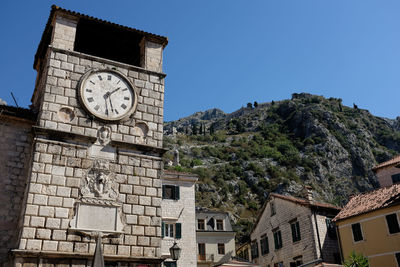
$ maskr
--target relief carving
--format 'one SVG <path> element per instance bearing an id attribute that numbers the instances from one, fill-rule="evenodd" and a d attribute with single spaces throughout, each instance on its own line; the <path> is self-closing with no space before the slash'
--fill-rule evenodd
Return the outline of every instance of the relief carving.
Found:
<path id="1" fill-rule="evenodd" d="M 96 160 L 94 163 L 92 168 L 88 170 L 85 176 L 82 187 L 80 188 L 80 192 L 83 198 L 90 198 L 111 199 L 116 200 L 118 196 L 118 185 L 115 183 L 114 178 L 115 175 L 109 170 L 109 163 L 104 160 Z"/>

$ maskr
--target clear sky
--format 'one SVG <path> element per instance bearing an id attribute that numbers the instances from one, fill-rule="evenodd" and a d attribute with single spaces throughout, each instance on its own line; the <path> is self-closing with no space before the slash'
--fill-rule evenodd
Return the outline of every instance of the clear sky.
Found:
<path id="1" fill-rule="evenodd" d="M 342 98 L 345 105 L 357 104 L 359 108 L 368 109 L 374 115 L 392 118 L 400 116 L 400 1 L 396 0 L 251 0 L 204 0 L 200 1 L 134 0 L 76 0 L 56 1 L 40 0 L 34 1 L 2 0 L 0 23 L 0 74 L 1 81 L 0 97 L 13 105 L 10 92 L 14 93 L 20 106 L 28 107 L 33 90 L 36 73 L 33 69 L 33 58 L 49 15 L 51 5 L 55 4 L 68 9 L 117 23 L 168 37 L 169 43 L 164 52 L 164 71 L 167 75 L 165 93 L 165 121 L 174 120 L 202 110 L 217 107 L 229 113 L 253 101 L 266 102 L 290 98 L 292 93 L 307 92 L 324 96 Z"/>

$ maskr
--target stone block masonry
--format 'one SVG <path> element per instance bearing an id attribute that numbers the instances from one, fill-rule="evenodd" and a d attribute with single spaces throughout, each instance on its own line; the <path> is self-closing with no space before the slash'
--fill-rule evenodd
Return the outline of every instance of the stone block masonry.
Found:
<path id="1" fill-rule="evenodd" d="M 30 133 L 32 122 L 26 121 L 20 121 L 13 118 L 8 118 L 0 114 L 0 189 L 1 187 L 0 200 L 1 204 L 0 209 L 0 262 L 7 259 L 9 250 L 16 247 L 18 240 L 18 221 L 23 205 L 23 198 L 30 165 L 32 138 Z M 23 233 L 32 237 L 32 230 L 28 229 Z M 28 212 L 35 213 L 31 208 Z"/>
<path id="2" fill-rule="evenodd" d="M 19 249 L 26 250 L 55 251 L 87 253 L 93 253 L 94 245 L 94 239 L 69 231 L 69 223 L 75 212 L 74 207 L 79 198 L 79 190 L 88 166 L 92 166 L 95 159 L 87 157 L 87 146 L 66 143 L 37 138 L 34 148 L 31 181 L 28 190 L 26 212 L 23 223 L 22 234 Z M 143 155 L 139 156 L 124 151 L 116 161 L 110 163 L 110 170 L 115 172 L 115 179 L 118 184 L 119 192 L 118 200 L 123 204 L 123 216 L 125 223 L 124 232 L 119 238 L 103 238 L 104 255 L 118 255 L 146 257 L 156 257 L 160 255 L 159 243 L 161 230 L 161 222 L 159 218 L 161 213 L 161 187 L 158 176 L 161 166 L 159 158 Z M 144 173 L 143 177 L 135 176 L 139 172 Z M 144 189 L 135 192 L 134 188 Z M 133 166 L 128 163 L 135 163 Z"/>
<path id="3" fill-rule="evenodd" d="M 42 109 L 39 114 L 39 126 L 49 129 L 89 136 L 96 138 L 98 129 L 103 125 L 107 125 L 112 128 L 112 140 L 136 144 L 143 144 L 156 147 L 162 147 L 164 86 L 164 75 L 159 73 L 149 71 L 133 66 L 115 62 L 110 60 L 100 58 L 81 54 L 77 52 L 61 50 L 54 48 L 49 53 L 47 66 L 40 77 L 48 77 L 43 83 L 43 87 L 42 91 L 38 90 L 34 93 L 42 97 L 34 96 L 34 99 L 42 103 Z M 92 68 L 107 69 L 107 68 L 116 70 L 125 75 L 136 88 L 138 95 L 138 102 L 137 109 L 132 118 L 122 122 L 105 124 L 92 119 L 82 107 L 79 101 L 78 96 L 77 89 L 79 81 L 84 73 Z M 63 116 L 62 109 L 66 107 L 72 109 L 73 115 L 68 117 Z"/>

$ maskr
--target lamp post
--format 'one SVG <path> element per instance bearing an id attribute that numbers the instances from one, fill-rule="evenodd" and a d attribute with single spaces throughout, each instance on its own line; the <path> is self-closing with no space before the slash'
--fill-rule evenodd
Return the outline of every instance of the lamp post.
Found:
<path id="1" fill-rule="evenodd" d="M 170 254 L 173 260 L 177 261 L 179 259 L 181 251 L 181 247 L 180 249 L 175 241 L 173 245 L 170 249 L 169 248 Z"/>

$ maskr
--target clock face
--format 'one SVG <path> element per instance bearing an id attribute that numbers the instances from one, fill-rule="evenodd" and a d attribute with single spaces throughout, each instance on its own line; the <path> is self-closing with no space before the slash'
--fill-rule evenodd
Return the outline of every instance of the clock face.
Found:
<path id="1" fill-rule="evenodd" d="M 130 115 L 135 110 L 137 102 L 137 97 L 132 85 L 120 74 L 113 71 L 105 70 L 103 71 L 92 71 L 88 73 L 82 78 L 80 86 L 80 99 L 87 111 L 100 119 L 113 121 L 120 120 Z"/>

